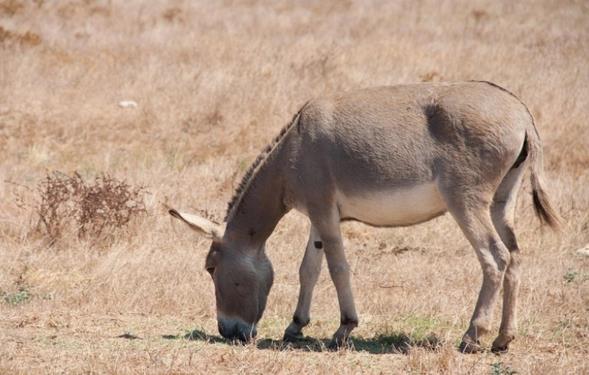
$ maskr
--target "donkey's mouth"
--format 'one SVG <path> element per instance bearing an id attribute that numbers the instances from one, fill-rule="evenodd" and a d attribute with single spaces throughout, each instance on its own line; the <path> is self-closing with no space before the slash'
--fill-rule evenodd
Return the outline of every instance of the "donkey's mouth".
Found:
<path id="1" fill-rule="evenodd" d="M 242 342 L 246 343 L 252 340 L 257 334 L 257 332 L 255 324 L 249 324 L 244 322 L 240 320 L 236 320 L 224 318 L 218 320 L 218 326 L 219 332 L 225 339 L 232 340 L 238 340 Z"/>

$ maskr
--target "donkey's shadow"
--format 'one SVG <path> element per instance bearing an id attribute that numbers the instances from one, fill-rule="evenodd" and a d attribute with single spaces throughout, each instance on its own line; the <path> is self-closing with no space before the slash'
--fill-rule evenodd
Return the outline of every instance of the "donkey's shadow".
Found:
<path id="1" fill-rule="evenodd" d="M 204 331 L 199 329 L 195 329 L 182 335 L 162 335 L 162 339 L 172 340 L 183 339 L 193 341 L 205 341 L 211 343 L 222 343 L 231 344 L 232 342 L 228 340 L 222 338 L 218 336 L 209 335 Z"/>
<path id="2" fill-rule="evenodd" d="M 352 337 L 346 348 L 350 350 L 367 352 L 373 354 L 407 354 L 414 347 L 435 351 L 441 347 L 443 342 L 438 336 L 432 333 L 422 338 L 414 338 L 402 332 L 392 332 L 394 333 L 380 334 L 370 338 Z M 329 344 L 331 340 L 326 338 L 318 339 L 306 336 L 292 342 L 288 342 L 268 338 L 256 340 L 255 344 L 258 349 L 267 350 L 293 350 L 311 352 L 317 352 L 330 351 Z M 210 335 L 198 328 L 183 335 L 163 335 L 162 338 L 172 340 L 179 339 L 183 339 L 195 341 L 205 341 L 211 343 L 221 343 L 229 345 L 241 345 L 239 342 L 227 340 L 218 336 Z"/>

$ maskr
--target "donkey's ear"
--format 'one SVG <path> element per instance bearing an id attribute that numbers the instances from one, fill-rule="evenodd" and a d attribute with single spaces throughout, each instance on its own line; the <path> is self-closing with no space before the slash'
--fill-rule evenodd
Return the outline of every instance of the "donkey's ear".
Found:
<path id="1" fill-rule="evenodd" d="M 210 238 L 215 239 L 222 239 L 224 231 L 224 227 L 198 215 L 181 212 L 171 208 L 168 212 L 172 216 L 182 221 L 187 224 L 190 228 L 203 234 Z"/>

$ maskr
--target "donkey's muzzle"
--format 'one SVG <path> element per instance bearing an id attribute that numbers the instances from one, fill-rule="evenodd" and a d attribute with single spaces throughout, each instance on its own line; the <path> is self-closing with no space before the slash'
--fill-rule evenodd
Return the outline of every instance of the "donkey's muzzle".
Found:
<path id="1" fill-rule="evenodd" d="M 218 319 L 218 329 L 220 334 L 225 338 L 231 340 L 238 340 L 242 342 L 248 342 L 255 337 L 257 333 L 255 325 L 246 323 L 239 320 L 227 319 Z"/>

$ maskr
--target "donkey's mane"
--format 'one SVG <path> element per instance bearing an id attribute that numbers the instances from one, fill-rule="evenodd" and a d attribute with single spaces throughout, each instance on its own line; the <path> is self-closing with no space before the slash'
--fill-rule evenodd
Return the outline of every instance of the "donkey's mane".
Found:
<path id="1" fill-rule="evenodd" d="M 224 220 L 226 222 L 232 217 L 239 203 L 256 175 L 265 164 L 273 150 L 282 142 L 288 132 L 297 122 L 299 116 L 304 106 L 303 106 L 293 117 L 289 123 L 281 129 L 280 133 L 268 144 L 249 167 L 235 191 L 229 202 Z"/>

